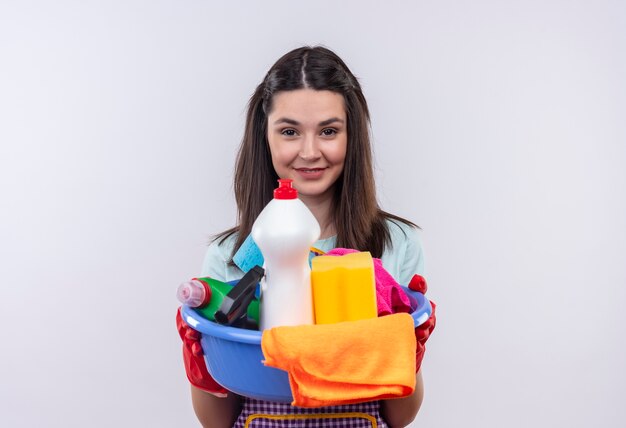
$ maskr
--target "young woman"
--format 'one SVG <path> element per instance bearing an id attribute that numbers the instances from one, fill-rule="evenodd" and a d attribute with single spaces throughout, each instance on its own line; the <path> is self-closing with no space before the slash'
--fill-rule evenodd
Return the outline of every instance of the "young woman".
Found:
<path id="1" fill-rule="evenodd" d="M 249 103 L 243 140 L 237 156 L 234 185 L 239 225 L 222 233 L 209 246 L 204 262 L 202 274 L 224 281 L 241 278 L 244 274 L 231 260 L 250 233 L 254 221 L 272 197 L 278 178 L 290 178 L 300 197 L 320 224 L 321 236 L 314 246 L 324 251 L 339 247 L 371 252 L 373 257 L 381 258 L 385 269 L 401 284 L 406 285 L 413 275 L 423 271 L 423 258 L 415 224 L 381 210 L 376 199 L 369 130 L 369 111 L 359 83 L 343 61 L 331 51 L 322 47 L 302 47 L 286 54 L 273 65 L 255 91 Z M 204 427 L 243 427 L 248 416 L 270 407 L 274 413 L 296 414 L 319 413 L 319 409 L 304 409 L 278 403 L 265 403 L 204 385 L 192 385 L 192 399 L 195 412 Z M 358 411 L 374 415 L 379 426 L 401 427 L 411 422 L 419 410 L 423 395 L 422 375 L 418 370 L 415 392 L 406 398 L 327 408 L 323 412 L 348 413 Z M 346 420 L 324 419 L 325 426 L 346 426 Z M 356 422 L 350 422 L 351 427 L 361 426 Z"/>

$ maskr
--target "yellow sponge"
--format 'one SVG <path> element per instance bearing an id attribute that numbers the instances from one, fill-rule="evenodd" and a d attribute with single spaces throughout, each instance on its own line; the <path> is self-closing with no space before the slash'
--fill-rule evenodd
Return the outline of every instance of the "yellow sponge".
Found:
<path id="1" fill-rule="evenodd" d="M 359 252 L 338 256 L 316 256 L 312 260 L 311 280 L 316 324 L 326 324 L 347 321 L 352 321 L 377 317 L 376 291 L 373 261 L 370 252 Z"/>

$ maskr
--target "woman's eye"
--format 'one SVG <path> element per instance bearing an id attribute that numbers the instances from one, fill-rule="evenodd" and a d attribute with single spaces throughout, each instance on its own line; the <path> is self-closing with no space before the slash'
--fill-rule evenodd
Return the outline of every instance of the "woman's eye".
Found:
<path id="1" fill-rule="evenodd" d="M 293 129 L 285 129 L 281 131 L 281 134 L 286 136 L 291 137 L 296 135 L 296 131 Z"/>
<path id="2" fill-rule="evenodd" d="M 327 128 L 323 130 L 322 131 L 322 135 L 327 136 L 332 136 L 336 134 L 337 132 L 335 129 L 331 128 Z"/>

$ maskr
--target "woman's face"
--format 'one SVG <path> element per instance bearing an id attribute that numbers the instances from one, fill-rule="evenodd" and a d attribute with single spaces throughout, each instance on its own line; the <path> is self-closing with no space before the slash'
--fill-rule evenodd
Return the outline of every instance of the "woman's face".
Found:
<path id="1" fill-rule="evenodd" d="M 276 93 L 273 98 L 273 108 L 268 117 L 268 140 L 274 169 L 280 178 L 290 178 L 303 201 L 313 201 L 331 196 L 334 184 L 343 171 L 347 145 L 347 122 L 343 95 L 325 90 L 301 89 Z"/>

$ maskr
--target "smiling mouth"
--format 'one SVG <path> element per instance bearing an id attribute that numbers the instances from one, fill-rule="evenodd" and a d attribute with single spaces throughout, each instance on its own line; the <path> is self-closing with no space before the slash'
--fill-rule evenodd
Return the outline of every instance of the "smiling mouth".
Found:
<path id="1" fill-rule="evenodd" d="M 316 172 L 324 170 L 326 168 L 296 168 L 297 171 L 306 172 Z"/>

